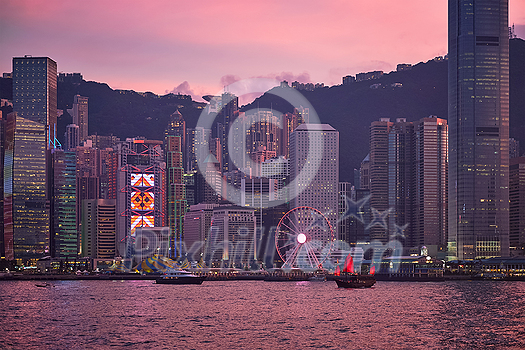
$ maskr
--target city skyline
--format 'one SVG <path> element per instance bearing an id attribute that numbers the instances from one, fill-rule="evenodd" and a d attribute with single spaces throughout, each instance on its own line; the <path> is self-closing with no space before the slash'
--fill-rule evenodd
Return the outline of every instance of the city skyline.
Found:
<path id="1" fill-rule="evenodd" d="M 449 114 L 451 129 L 451 168 L 449 181 L 454 187 L 449 193 L 451 234 L 448 240 L 448 258 L 470 259 L 508 255 L 508 195 L 509 45 L 508 0 L 471 2 L 464 0 L 457 5 L 451 0 L 448 13 L 449 57 Z M 241 112 L 236 88 L 230 86 L 219 96 L 207 96 L 208 107 L 199 104 L 210 138 L 204 146 L 205 154 L 197 158 L 199 170 L 216 192 L 213 202 L 224 199 L 242 207 L 251 205 L 260 209 L 277 206 L 274 195 L 277 179 L 248 183 L 246 179 L 262 174 L 262 162 L 276 156 L 288 156 L 290 171 L 290 207 L 307 206 L 319 210 L 333 223 L 338 222 L 338 209 L 339 157 L 335 153 L 325 157 L 318 170 L 310 152 L 322 151 L 339 152 L 339 139 L 324 138 L 332 132 L 338 135 L 338 129 L 319 121 L 313 107 L 303 98 L 293 112 L 303 121 L 290 130 L 276 126 L 287 121 L 291 113 L 273 115 L 273 109 Z M 86 131 L 89 94 L 73 95 L 72 120 L 83 132 L 70 128 L 72 138 L 78 133 L 77 144 L 85 139 L 86 143 L 77 148 L 76 184 L 77 230 L 84 199 L 116 199 L 117 225 L 115 254 L 132 256 L 134 230 L 138 227 L 170 227 L 170 257 L 182 257 L 184 236 L 183 215 L 187 206 L 201 202 L 185 202 L 186 174 L 197 180 L 186 161 L 201 153 L 196 148 L 201 117 L 196 127 L 187 128 L 182 113 L 176 109 L 171 115 L 164 141 L 138 137 L 119 142 L 114 148 L 98 149 Z M 432 245 L 432 256 L 445 249 L 447 233 L 444 225 L 427 239 L 428 229 L 421 236 L 413 235 L 416 213 L 412 206 L 420 207 L 411 195 L 423 180 L 414 178 L 414 169 L 409 166 L 416 156 L 413 152 L 415 124 L 398 117 L 395 125 L 389 118 L 381 117 L 379 122 L 372 122 L 370 132 L 370 205 L 374 219 L 369 222 L 370 240 L 386 244 L 395 233 L 407 237 L 411 249 Z M 6 168 L 5 217 L 10 218 L 10 177 L 10 149 L 23 146 L 17 118 L 43 124 L 47 131 L 46 140 L 48 150 L 61 146 L 56 141 L 57 89 L 57 63 L 52 58 L 26 55 L 12 59 L 13 114 L 8 114 L 5 140 L 15 139 L 14 145 L 6 148 L 5 164 Z M 31 195 L 22 203 L 28 208 L 40 208 L 50 219 L 49 229 L 53 231 L 54 205 L 63 205 L 56 199 L 70 195 L 55 191 L 55 198 L 45 197 L 50 204 L 33 205 Z M 41 157 L 46 163 L 46 191 L 61 190 L 60 173 L 53 183 L 51 159 Z M 425 186 L 419 197 L 430 203 L 430 182 L 446 191 L 446 180 L 425 178 Z M 357 74 L 355 80 L 360 81 L 368 76 L 383 75 L 383 71 Z M 277 90 L 302 95 L 283 82 Z M 17 240 L 16 232 L 7 231 L 3 243 Z M 461 231 L 464 224 L 485 225 L 480 235 L 481 227 Z M 412 69 L 410 63 L 397 66 L 399 72 Z M 15 120 L 17 125 L 11 138 L 10 119 Z M 389 83 L 391 89 L 400 89 L 404 83 Z M 275 94 L 288 102 L 295 101 L 291 96 Z M 190 100 L 189 96 L 168 96 L 167 98 Z M 58 154 L 53 161 L 59 170 L 61 160 Z M 479 213 L 479 218 L 470 218 L 468 210 Z M 436 206 L 446 207 L 446 199 L 439 200 Z M 205 187 L 195 185 L 193 196 Z M 435 143 L 427 148 L 435 150 L 443 146 Z M 445 211 L 433 221 L 444 221 Z M 424 163 L 430 163 L 430 155 L 424 155 Z M 12 174 L 22 169 L 17 162 Z M 25 155 L 22 148 L 13 157 Z M 318 144 L 309 137 L 320 137 Z M 381 83 L 369 85 L 376 90 Z M 448 154 L 446 146 L 440 153 Z M 13 198 L 20 193 L 12 190 Z M 425 222 L 431 221 L 427 212 Z M 51 247 L 56 243 L 49 237 Z M 439 166 L 446 164 L 446 156 Z M 256 164 L 247 161 L 252 157 Z M 295 90 L 302 89 L 294 83 Z"/>
<path id="2" fill-rule="evenodd" d="M 415 63 L 447 54 L 447 2 L 421 3 L 417 1 L 404 1 L 402 6 L 395 2 L 380 1 L 355 4 L 339 2 L 320 7 L 314 2 L 288 2 L 240 3 L 234 2 L 215 4 L 197 2 L 187 3 L 161 3 L 149 4 L 136 2 L 134 6 L 123 7 L 119 2 L 106 3 L 100 2 L 80 3 L 7 1 L 4 5 L 0 18 L 0 45 L 4 48 L 0 56 L 0 72 L 10 72 L 11 57 L 19 57 L 28 54 L 51 57 L 59 63 L 60 72 L 81 72 L 87 80 L 102 81 L 117 89 L 129 89 L 163 94 L 172 91 L 190 94 L 197 99 L 206 94 L 214 94 L 224 86 L 236 80 L 261 76 L 303 82 L 322 82 L 328 85 L 340 84 L 343 76 L 374 70 L 392 71 L 400 63 Z M 509 25 L 515 24 L 518 37 L 525 37 L 525 1 L 510 1 Z"/>

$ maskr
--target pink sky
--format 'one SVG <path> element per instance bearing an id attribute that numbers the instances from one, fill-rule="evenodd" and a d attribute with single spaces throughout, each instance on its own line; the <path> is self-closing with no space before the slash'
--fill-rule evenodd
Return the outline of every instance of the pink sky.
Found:
<path id="1" fill-rule="evenodd" d="M 130 89 L 164 94 L 176 90 L 198 96 L 217 93 L 225 84 L 234 80 L 255 77 L 266 77 L 307 82 L 322 82 L 326 85 L 340 84 L 342 76 L 372 70 L 392 71 L 400 63 L 418 63 L 447 53 L 447 0 L 424 1 L 420 0 L 314 1 L 306 0 L 282 1 L 129 1 L 111 0 L 69 1 L 3 0 L 0 9 L 0 72 L 11 72 L 12 57 L 27 55 L 52 57 L 57 62 L 59 72 L 81 72 L 85 79 L 108 83 L 113 89 Z M 525 0 L 509 0 L 509 24 L 515 24 L 518 36 L 525 39 Z"/>

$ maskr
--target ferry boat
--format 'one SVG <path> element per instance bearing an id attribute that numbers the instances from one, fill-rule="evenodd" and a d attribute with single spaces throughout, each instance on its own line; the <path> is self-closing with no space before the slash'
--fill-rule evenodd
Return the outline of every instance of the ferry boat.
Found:
<path id="1" fill-rule="evenodd" d="M 159 278 L 156 279 L 155 283 L 160 284 L 202 284 L 206 277 L 207 276 L 199 276 L 195 275 L 188 271 L 184 270 L 170 270 L 164 274 Z"/>

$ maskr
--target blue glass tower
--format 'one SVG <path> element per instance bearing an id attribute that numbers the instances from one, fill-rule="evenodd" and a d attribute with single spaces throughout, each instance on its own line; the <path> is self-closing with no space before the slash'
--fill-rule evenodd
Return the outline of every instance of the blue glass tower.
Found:
<path id="1" fill-rule="evenodd" d="M 509 52 L 508 25 L 508 0 L 449 0 L 449 148 L 449 234 L 448 253 L 450 259 L 474 259 L 496 256 L 507 256 L 509 252 Z"/>

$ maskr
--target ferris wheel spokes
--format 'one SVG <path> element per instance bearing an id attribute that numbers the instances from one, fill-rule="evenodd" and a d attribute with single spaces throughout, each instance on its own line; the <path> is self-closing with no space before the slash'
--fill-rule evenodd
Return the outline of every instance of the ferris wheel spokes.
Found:
<path id="1" fill-rule="evenodd" d="M 316 269 L 322 267 L 322 263 L 326 260 L 331 250 L 334 239 L 334 232 L 328 220 L 319 210 L 308 207 L 297 207 L 286 213 L 281 219 L 275 233 L 276 250 L 284 263 L 283 267 L 291 268 L 296 267 Z"/>

